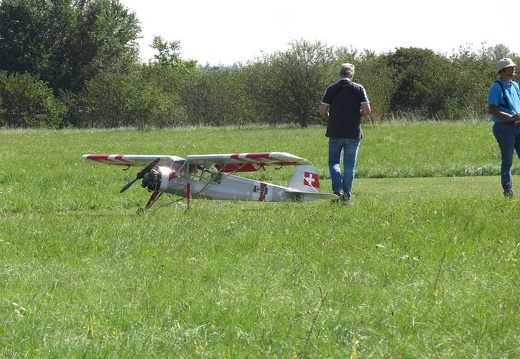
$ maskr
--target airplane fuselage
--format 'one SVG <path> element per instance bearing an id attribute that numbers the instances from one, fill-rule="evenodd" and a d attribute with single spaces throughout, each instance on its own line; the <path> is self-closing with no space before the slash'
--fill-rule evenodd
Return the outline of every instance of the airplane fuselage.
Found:
<path id="1" fill-rule="evenodd" d="M 193 171 L 181 171 L 177 172 L 173 169 L 168 167 L 159 167 L 161 174 L 161 181 L 159 191 L 183 197 L 187 197 L 190 190 L 192 198 L 205 198 L 221 200 L 236 200 L 273 202 L 299 200 L 299 196 L 293 195 L 287 187 L 265 182 L 248 179 L 230 174 L 220 173 L 205 173 L 201 170 Z"/>

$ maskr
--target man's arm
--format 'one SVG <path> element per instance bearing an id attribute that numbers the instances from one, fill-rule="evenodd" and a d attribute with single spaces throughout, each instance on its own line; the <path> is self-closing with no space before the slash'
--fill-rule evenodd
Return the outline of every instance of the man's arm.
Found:
<path id="1" fill-rule="evenodd" d="M 369 103 L 362 103 L 361 106 L 360 113 L 362 117 L 365 117 L 371 114 L 371 107 Z"/>
<path id="2" fill-rule="evenodd" d="M 515 121 L 520 119 L 520 114 L 516 114 L 512 115 L 505 112 L 500 111 L 496 105 L 488 105 L 488 113 L 500 119 L 505 120 L 511 121 Z"/>
<path id="3" fill-rule="evenodd" d="M 330 105 L 321 103 L 318 111 L 321 117 L 326 120 L 328 121 L 329 117 L 329 111 Z"/>

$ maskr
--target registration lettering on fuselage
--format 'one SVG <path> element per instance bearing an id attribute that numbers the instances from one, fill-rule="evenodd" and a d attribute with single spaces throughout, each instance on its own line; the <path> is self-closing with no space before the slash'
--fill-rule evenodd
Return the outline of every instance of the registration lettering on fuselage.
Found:
<path id="1" fill-rule="evenodd" d="M 258 194 L 258 201 L 265 201 L 269 190 L 268 186 L 264 183 L 260 183 L 260 185 L 259 186 L 255 184 L 253 188 L 253 192 L 255 195 Z"/>

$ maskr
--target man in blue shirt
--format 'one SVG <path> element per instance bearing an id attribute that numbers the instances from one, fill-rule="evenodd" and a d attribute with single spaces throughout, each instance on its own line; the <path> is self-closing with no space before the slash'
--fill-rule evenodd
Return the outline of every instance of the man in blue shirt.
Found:
<path id="1" fill-rule="evenodd" d="M 488 92 L 488 112 L 491 116 L 493 123 L 493 133 L 498 143 L 501 153 L 501 183 L 506 197 L 513 197 L 513 192 L 511 170 L 513 159 L 514 149 L 520 158 L 520 91 L 518 83 L 512 80 L 516 73 L 516 64 L 509 58 L 504 58 L 497 62 L 497 69 L 499 76 L 498 80 L 491 85 Z"/>
<path id="2" fill-rule="evenodd" d="M 371 112 L 370 104 L 365 90 L 363 86 L 352 81 L 355 69 L 354 65 L 347 63 L 340 65 L 339 76 L 340 80 L 327 87 L 319 108 L 319 113 L 327 122 L 326 136 L 329 137 L 329 156 L 328 160 L 333 192 L 339 196 L 341 200 L 346 201 L 350 199 L 355 172 L 355 168 L 358 149 L 363 135 L 361 129 L 361 117 L 368 116 Z M 343 152 L 343 179 L 341 175 L 340 162 L 342 150 Z"/>

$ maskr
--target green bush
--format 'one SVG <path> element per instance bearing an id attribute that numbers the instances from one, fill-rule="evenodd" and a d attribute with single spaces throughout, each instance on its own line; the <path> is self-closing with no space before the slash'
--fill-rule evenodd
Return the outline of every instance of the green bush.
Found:
<path id="1" fill-rule="evenodd" d="M 81 116 L 80 125 L 86 127 L 110 127 L 133 126 L 142 129 L 149 127 L 162 127 L 182 124 L 185 118 L 184 109 L 175 93 L 167 93 L 152 79 L 148 79 L 138 75 L 128 75 L 106 74 L 87 82 L 85 92 L 80 100 Z"/>
<path id="2" fill-rule="evenodd" d="M 0 72 L 0 126 L 19 128 L 31 128 L 35 127 L 44 128 L 58 128 L 62 122 L 67 110 L 64 104 L 53 96 L 53 91 L 44 82 L 29 74 L 8 74 L 5 72 Z"/>
<path id="3" fill-rule="evenodd" d="M 253 106 L 253 101 L 248 95 L 244 78 L 244 73 L 240 70 L 236 71 L 230 70 L 222 70 L 217 68 L 213 68 L 202 72 L 187 75 L 182 83 L 182 88 L 179 93 L 183 104 L 187 108 L 188 120 L 191 125 L 211 125 L 215 126 L 232 125 L 239 125 L 254 122 L 258 117 L 254 111 Z"/>

